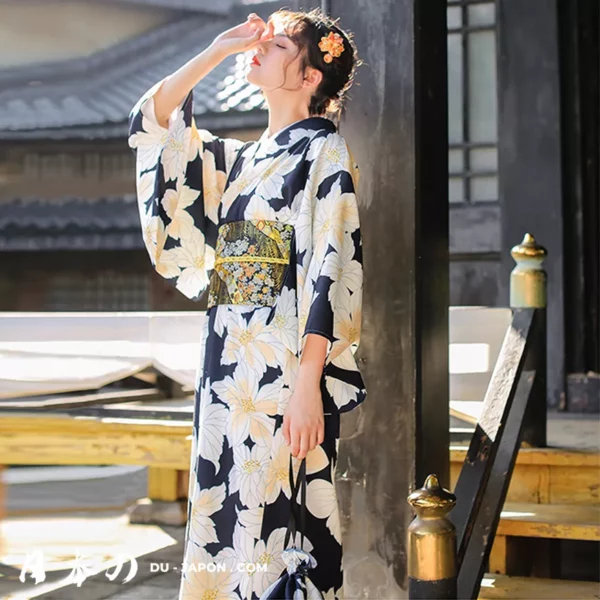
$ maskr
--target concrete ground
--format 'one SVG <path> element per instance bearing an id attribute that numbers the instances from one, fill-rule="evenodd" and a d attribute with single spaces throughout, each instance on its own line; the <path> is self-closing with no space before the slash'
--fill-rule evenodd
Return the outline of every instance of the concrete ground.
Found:
<path id="1" fill-rule="evenodd" d="M 31 598 L 50 600 L 177 600 L 183 549 L 184 527 L 129 525 L 126 507 L 146 495 L 147 477 L 145 468 L 126 466 L 109 467 L 33 467 L 8 469 L 5 475 L 8 511 L 12 516 L 0 524 L 0 597 L 4 600 L 27 600 Z M 548 445 L 575 449 L 600 451 L 600 420 L 597 415 L 562 415 L 555 413 L 548 416 Z M 46 579 L 36 584 L 31 575 L 31 567 L 21 582 L 20 577 L 25 558 L 39 549 L 43 552 Z M 86 575 L 80 586 L 64 582 L 78 564 L 90 570 L 79 569 Z M 131 556 L 136 559 L 138 571 L 129 583 L 121 583 L 129 574 Z M 119 557 L 123 558 L 122 568 L 112 580 L 107 577 L 115 572 Z"/>

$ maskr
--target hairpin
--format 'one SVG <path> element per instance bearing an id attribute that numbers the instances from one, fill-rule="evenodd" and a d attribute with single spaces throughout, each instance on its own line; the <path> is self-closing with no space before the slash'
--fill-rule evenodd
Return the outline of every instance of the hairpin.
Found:
<path id="1" fill-rule="evenodd" d="M 343 37 L 335 32 L 330 32 L 328 36 L 322 37 L 319 43 L 319 48 L 326 53 L 323 58 L 326 63 L 331 63 L 334 57 L 339 57 L 344 50 Z"/>

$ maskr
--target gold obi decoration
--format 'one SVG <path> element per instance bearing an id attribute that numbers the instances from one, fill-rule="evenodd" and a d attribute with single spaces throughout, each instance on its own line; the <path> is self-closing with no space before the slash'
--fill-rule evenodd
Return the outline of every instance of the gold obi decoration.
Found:
<path id="1" fill-rule="evenodd" d="M 275 221 L 265 220 L 249 220 L 224 223 L 219 229 L 216 243 L 215 264 L 210 281 L 208 301 L 208 308 L 221 304 L 237 304 L 257 306 L 273 306 L 282 288 L 285 273 L 290 261 L 290 249 L 294 226 Z"/>

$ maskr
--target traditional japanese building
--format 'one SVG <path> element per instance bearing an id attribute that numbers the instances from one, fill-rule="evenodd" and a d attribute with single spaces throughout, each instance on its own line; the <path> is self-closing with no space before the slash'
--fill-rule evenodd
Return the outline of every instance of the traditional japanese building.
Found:
<path id="1" fill-rule="evenodd" d="M 128 112 L 144 91 L 208 46 L 217 34 L 245 19 L 246 7 L 223 1 L 160 2 L 127 0 L 112 2 L 89 0 L 74 2 L 57 1 L 10 3 L 1 6 L 0 135 L 0 310 L 104 310 L 197 309 L 200 305 L 188 301 L 157 276 L 151 267 L 142 241 L 135 195 L 133 154 L 126 142 Z M 245 57 L 241 55 L 227 59 L 195 89 L 195 113 L 198 127 L 207 128 L 219 135 L 248 139 L 258 138 L 268 123 L 262 93 L 244 80 Z M 29 18 L 30 11 L 37 11 L 35 20 Z"/>
<path id="2" fill-rule="evenodd" d="M 366 378 L 369 397 L 362 412 L 357 410 L 342 436 L 339 485 L 353 594 L 392 598 L 407 581 L 406 527 L 412 517 L 405 495 L 434 471 L 446 487 L 465 456 L 450 450 L 448 306 L 509 307 L 509 275 L 515 264 L 509 251 L 529 232 L 546 250 L 547 294 L 546 405 L 552 411 L 600 413 L 600 5 L 598 0 L 308 0 L 261 2 L 234 0 L 25 0 L 0 3 L 0 311 L 76 311 L 199 310 L 205 305 L 190 302 L 154 273 L 143 245 L 135 196 L 133 155 L 126 142 L 128 112 L 143 92 L 208 46 L 217 34 L 245 20 L 251 10 L 265 18 L 279 7 L 308 9 L 320 6 L 352 31 L 363 60 L 340 127 L 362 171 L 359 204 L 364 243 L 365 295 L 359 362 Z M 565 514 L 578 516 L 583 505 L 598 515 L 597 449 L 582 458 L 579 449 L 551 460 L 544 447 L 514 478 L 523 503 L 563 506 L 538 528 L 561 533 Z M 267 126 L 267 111 L 261 91 L 245 82 L 246 57 L 229 57 L 195 88 L 196 125 L 226 138 L 257 139 Z M 555 562 L 555 542 L 591 543 L 558 549 L 564 558 L 573 548 L 571 568 L 598 563 L 598 519 L 566 540 L 543 538 L 543 567 Z M 538 429 L 546 429 L 543 394 Z"/>

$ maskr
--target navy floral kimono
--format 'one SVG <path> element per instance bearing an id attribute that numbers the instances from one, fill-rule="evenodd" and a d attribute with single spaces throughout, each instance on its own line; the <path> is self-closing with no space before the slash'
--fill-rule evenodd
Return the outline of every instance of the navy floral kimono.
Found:
<path id="1" fill-rule="evenodd" d="M 281 432 L 283 413 L 292 394 L 307 332 L 323 336 L 329 341 L 321 386 L 325 417 L 325 441 L 307 455 L 307 517 L 305 546 L 318 563 L 309 576 L 326 599 L 342 598 L 342 542 L 334 476 L 339 436 L 339 414 L 359 406 L 366 394 L 354 355 L 359 342 L 363 278 L 361 241 L 356 196 L 359 172 L 347 145 L 331 120 L 321 117 L 305 118 L 252 142 L 220 138 L 194 125 L 191 93 L 170 118 L 168 129 L 157 124 L 152 99 L 161 81 L 140 99 L 131 112 L 129 145 L 136 151 L 138 200 L 144 240 L 155 270 L 194 301 L 208 289 L 208 310 L 202 337 L 203 363 L 199 366 L 196 390 L 185 557 L 179 599 L 255 599 L 278 578 L 285 566 L 281 556 L 290 508 L 289 451 Z M 294 458 L 295 472 L 301 462 Z"/>

